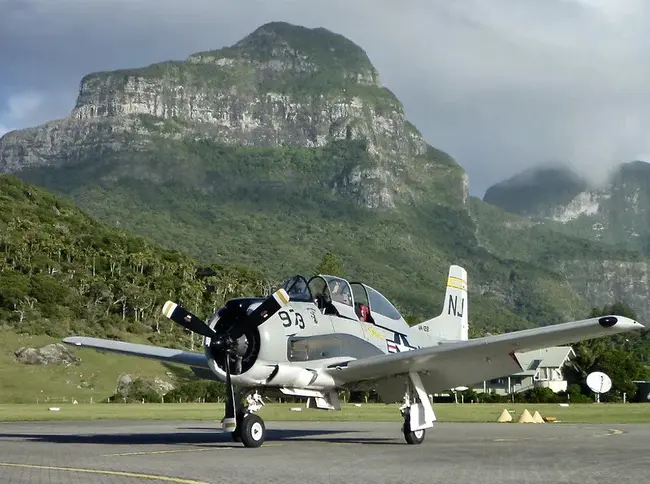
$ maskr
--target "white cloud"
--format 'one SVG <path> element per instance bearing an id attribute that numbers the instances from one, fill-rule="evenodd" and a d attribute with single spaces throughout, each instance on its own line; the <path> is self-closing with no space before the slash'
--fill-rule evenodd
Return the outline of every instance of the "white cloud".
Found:
<path id="1" fill-rule="evenodd" d="M 472 192 L 480 195 L 490 184 L 543 161 L 567 161 L 583 174 L 598 178 L 614 165 L 650 153 L 650 62 L 650 2 L 643 0 L 386 0 L 276 1 L 176 0 L 101 0 L 76 1 L 23 0 L 0 17 L 0 44 L 13 46 L 0 52 L 3 77 L 0 81 L 0 103 L 4 89 L 34 89 L 47 95 L 38 109 L 42 118 L 25 118 L 22 124 L 0 118 L 0 125 L 17 126 L 67 115 L 73 106 L 79 79 L 90 71 L 136 66 L 172 58 L 184 58 L 192 52 L 230 45 L 264 22 L 282 20 L 311 27 L 322 26 L 348 37 L 363 47 L 380 72 L 383 82 L 404 102 L 408 115 L 431 144 L 452 154 L 469 173 Z"/>

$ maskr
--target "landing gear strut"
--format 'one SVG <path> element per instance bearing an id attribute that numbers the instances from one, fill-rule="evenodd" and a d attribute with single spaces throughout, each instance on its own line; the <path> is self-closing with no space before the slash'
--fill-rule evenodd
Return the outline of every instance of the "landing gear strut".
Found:
<path id="1" fill-rule="evenodd" d="M 409 373 L 409 380 L 406 384 L 406 389 L 404 399 L 404 404 L 400 407 L 400 411 L 404 419 L 402 430 L 406 442 L 411 445 L 421 444 L 425 436 L 425 429 L 433 427 L 433 423 L 436 419 L 434 412 L 418 373 L 414 372 Z M 415 395 L 411 396 L 414 389 Z"/>
<path id="2" fill-rule="evenodd" d="M 236 416 L 236 429 L 231 433 L 232 439 L 236 442 L 242 442 L 244 446 L 253 448 L 261 446 L 264 442 L 266 429 L 263 420 L 254 413 L 260 410 L 264 404 L 260 395 L 256 391 L 246 396 L 246 405 L 242 405 L 238 396 L 234 399 L 237 403 Z"/>

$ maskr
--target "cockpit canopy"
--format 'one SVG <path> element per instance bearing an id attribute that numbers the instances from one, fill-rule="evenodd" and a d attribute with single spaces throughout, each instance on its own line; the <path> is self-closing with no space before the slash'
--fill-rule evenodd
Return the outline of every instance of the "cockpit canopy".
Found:
<path id="1" fill-rule="evenodd" d="M 293 301 L 302 302 L 314 302 L 321 308 L 331 303 L 339 310 L 347 312 L 351 309 L 361 319 L 364 314 L 364 306 L 369 312 L 371 320 L 378 317 L 394 321 L 404 321 L 398 310 L 392 305 L 388 299 L 372 287 L 360 282 L 354 282 L 350 283 L 345 279 L 335 276 L 319 274 L 308 280 L 300 275 L 293 276 L 283 283 L 281 287 L 285 289 Z"/>

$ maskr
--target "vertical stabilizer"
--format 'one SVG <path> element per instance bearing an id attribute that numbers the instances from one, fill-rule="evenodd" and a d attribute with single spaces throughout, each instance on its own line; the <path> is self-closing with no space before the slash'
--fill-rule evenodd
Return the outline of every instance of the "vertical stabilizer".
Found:
<path id="1" fill-rule="evenodd" d="M 467 273 L 465 269 L 457 265 L 451 265 L 449 269 L 442 313 L 438 316 L 413 327 L 416 332 L 430 337 L 436 340 L 468 340 L 468 294 Z"/>

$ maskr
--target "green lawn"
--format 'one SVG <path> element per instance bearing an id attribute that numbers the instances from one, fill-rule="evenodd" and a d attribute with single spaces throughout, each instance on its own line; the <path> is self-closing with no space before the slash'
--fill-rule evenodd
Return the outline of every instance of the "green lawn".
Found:
<path id="1" fill-rule="evenodd" d="M 224 409 L 223 404 L 67 404 L 56 405 L 61 411 L 51 412 L 46 404 L 26 404 L 22 405 L 4 404 L 0 406 L 0 421 L 71 420 L 116 419 L 149 420 L 204 420 L 213 421 L 217 426 L 222 417 Z M 650 404 L 579 404 L 563 407 L 553 404 L 466 404 L 462 405 L 448 404 L 436 404 L 434 408 L 439 422 L 495 422 L 504 407 L 512 411 L 514 421 L 526 407 L 532 414 L 536 409 L 544 417 L 554 417 L 559 421 L 566 423 L 650 423 Z M 400 421 L 399 405 L 364 404 L 359 407 L 352 404 L 344 405 L 341 412 L 325 411 L 306 409 L 300 404 L 269 404 L 260 411 L 260 416 L 269 421 Z M 291 408 L 303 408 L 299 413 Z"/>
<path id="2" fill-rule="evenodd" d="M 13 353 L 21 347 L 39 347 L 52 343 L 60 343 L 60 340 L 43 335 L 19 335 L 12 331 L 0 330 L 0 404 L 10 403 L 25 404 L 37 403 L 60 404 L 76 400 L 81 403 L 99 402 L 115 393 L 118 377 L 123 373 L 144 377 L 158 377 L 167 381 L 171 380 L 166 374 L 169 369 L 159 362 L 152 360 L 130 356 L 99 352 L 88 348 L 69 347 L 81 360 L 80 365 L 28 365 L 17 362 Z M 146 343 L 143 337 L 139 342 L 133 337 L 134 342 Z"/>

